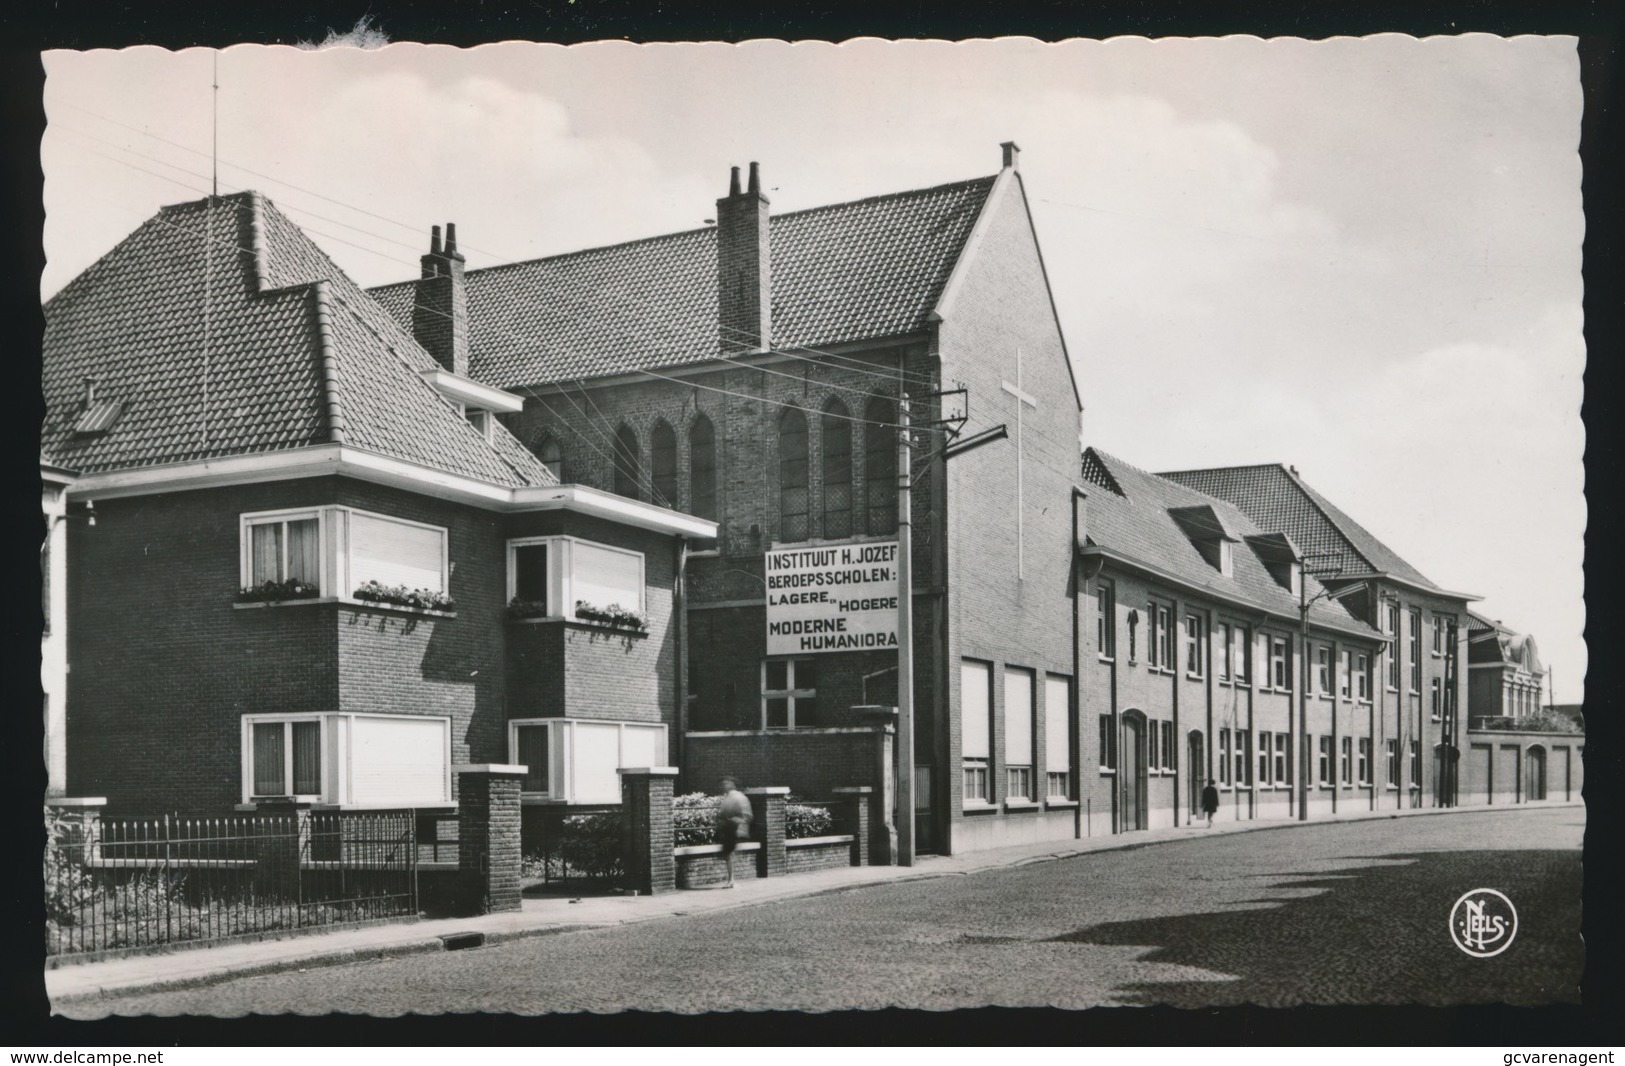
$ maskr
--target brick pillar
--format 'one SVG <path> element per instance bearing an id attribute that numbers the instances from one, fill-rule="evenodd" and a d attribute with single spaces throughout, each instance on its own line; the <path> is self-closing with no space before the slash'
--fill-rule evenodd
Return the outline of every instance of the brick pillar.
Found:
<path id="1" fill-rule="evenodd" d="M 310 841 L 310 804 L 287 800 L 274 799 L 257 801 L 255 811 L 255 859 L 254 884 L 256 891 L 286 900 L 300 900 L 300 861 Z"/>
<path id="2" fill-rule="evenodd" d="M 100 859 L 102 809 L 107 803 L 105 797 L 54 797 L 45 800 L 45 806 L 54 813 L 62 828 L 58 843 L 71 859 L 81 864 L 90 864 Z"/>
<path id="3" fill-rule="evenodd" d="M 675 839 L 672 817 L 672 804 L 675 780 L 679 772 L 676 767 L 652 767 L 648 768 L 623 768 L 618 771 L 621 780 L 624 870 L 627 886 L 642 896 L 670 892 L 676 889 Z"/>
<path id="4" fill-rule="evenodd" d="M 862 866 L 871 865 L 872 842 L 871 837 L 872 830 L 871 821 L 872 808 L 877 802 L 874 788 L 870 786 L 845 786 L 832 789 L 833 793 L 846 799 L 837 813 L 837 831 L 854 836 L 852 848 L 852 865 Z"/>
<path id="5" fill-rule="evenodd" d="M 460 764 L 453 767 L 458 776 L 459 869 L 463 888 L 458 908 L 466 915 L 519 910 L 521 906 L 520 785 L 527 767 L 502 764 Z"/>
<path id="6" fill-rule="evenodd" d="M 753 807 L 753 839 L 762 844 L 758 857 L 758 877 L 784 876 L 787 872 L 786 828 L 788 787 L 776 786 L 744 789 Z"/>

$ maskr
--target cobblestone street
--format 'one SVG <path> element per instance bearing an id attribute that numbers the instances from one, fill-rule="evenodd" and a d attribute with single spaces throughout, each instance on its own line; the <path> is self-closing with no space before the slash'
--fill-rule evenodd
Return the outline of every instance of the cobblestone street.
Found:
<path id="1" fill-rule="evenodd" d="M 1584 958 L 1580 935 L 1582 808 L 1489 812 L 1288 827 L 1241 834 L 1205 836 L 1201 828 L 1170 842 L 966 875 L 875 886 L 716 913 L 542 937 L 475 950 L 231 980 L 206 988 L 72 1003 L 70 1015 L 165 1014 L 488 1012 L 667 1011 L 1003 1006 L 1384 1004 L 1577 1003 Z M 1492 959 L 1471 958 L 1453 944 L 1446 925 L 1452 906 L 1463 893 L 1484 886 L 1506 893 L 1521 921 L 1513 945 Z"/>

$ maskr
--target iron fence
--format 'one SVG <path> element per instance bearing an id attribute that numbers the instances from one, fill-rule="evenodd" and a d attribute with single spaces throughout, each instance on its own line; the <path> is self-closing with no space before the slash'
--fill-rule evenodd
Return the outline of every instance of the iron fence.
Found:
<path id="1" fill-rule="evenodd" d="M 47 952 L 53 955 L 72 955 L 300 929 L 417 914 L 415 815 L 410 811 L 384 812 L 309 812 L 217 818 L 102 819 L 79 824 L 49 823 L 46 864 Z"/>

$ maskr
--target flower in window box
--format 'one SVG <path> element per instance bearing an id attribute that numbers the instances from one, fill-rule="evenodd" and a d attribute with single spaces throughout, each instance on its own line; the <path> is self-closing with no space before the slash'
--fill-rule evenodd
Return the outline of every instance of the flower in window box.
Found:
<path id="1" fill-rule="evenodd" d="M 404 586 L 383 586 L 374 579 L 357 588 L 352 595 L 357 600 L 423 609 L 450 611 L 454 609 L 455 603 L 446 593 L 423 589 L 408 589 Z"/>
<path id="2" fill-rule="evenodd" d="M 524 619 L 544 617 L 548 614 L 546 601 L 536 600 L 526 600 L 516 596 L 510 602 L 507 608 L 507 616 L 512 619 Z"/>
<path id="3" fill-rule="evenodd" d="M 575 617 L 617 628 L 625 628 L 641 631 L 647 630 L 647 619 L 641 614 L 626 609 L 617 604 L 613 604 L 606 608 L 601 608 L 578 599 L 575 606 Z"/>
<path id="4" fill-rule="evenodd" d="M 280 582 L 268 580 L 258 585 L 245 586 L 239 589 L 236 596 L 237 602 L 277 602 L 295 599 L 313 598 L 319 595 L 319 587 L 295 578 Z"/>

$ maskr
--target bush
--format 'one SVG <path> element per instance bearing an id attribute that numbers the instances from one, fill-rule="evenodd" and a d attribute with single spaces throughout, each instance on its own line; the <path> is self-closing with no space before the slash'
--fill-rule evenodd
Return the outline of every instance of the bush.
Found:
<path id="1" fill-rule="evenodd" d="M 1544 711 L 1534 714 L 1517 717 L 1496 717 L 1485 719 L 1480 727 L 1492 730 L 1564 733 L 1584 733 L 1583 724 L 1564 714 Z"/>
<path id="2" fill-rule="evenodd" d="M 527 881 L 561 880 L 567 877 L 613 879 L 623 875 L 621 821 L 619 811 L 567 816 L 559 823 L 558 834 L 547 837 L 541 852 L 532 852 L 521 858 L 521 877 Z"/>
<path id="3" fill-rule="evenodd" d="M 685 846 L 716 843 L 716 819 L 721 797 L 698 792 L 673 797 L 673 821 L 676 846 Z M 786 811 L 786 839 L 797 839 L 827 835 L 832 831 L 833 819 L 827 808 L 803 804 L 790 796 Z"/>

